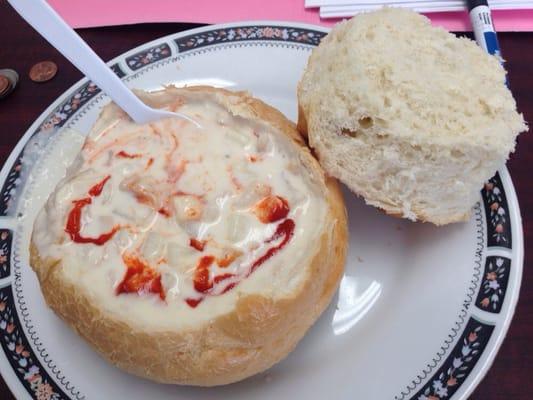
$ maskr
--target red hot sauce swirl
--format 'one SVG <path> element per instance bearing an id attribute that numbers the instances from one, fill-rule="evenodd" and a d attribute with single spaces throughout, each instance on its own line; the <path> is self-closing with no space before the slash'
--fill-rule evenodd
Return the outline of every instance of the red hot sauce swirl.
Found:
<path id="1" fill-rule="evenodd" d="M 100 196 L 106 183 L 110 178 L 110 174 L 101 181 L 90 188 L 88 192 L 88 197 L 73 201 L 73 207 L 69 213 L 67 218 L 67 222 L 65 228 L 65 232 L 68 233 L 74 243 L 91 243 L 100 246 L 104 244 L 113 237 L 115 233 L 119 230 L 118 226 L 113 227 L 109 232 L 103 233 L 96 237 L 85 237 L 81 235 L 81 221 L 82 211 L 84 207 L 92 203 L 92 198 Z"/>
<path id="2" fill-rule="evenodd" d="M 268 248 L 265 253 L 258 258 L 249 266 L 248 271 L 244 276 L 240 276 L 230 273 L 225 273 L 211 278 L 210 267 L 216 259 L 212 256 L 203 256 L 198 262 L 193 279 L 194 288 L 201 295 L 196 298 L 188 298 L 184 301 L 191 307 L 194 308 L 203 301 L 206 296 L 215 294 L 212 293 L 214 285 L 225 281 L 232 280 L 224 288 L 217 293 L 219 295 L 223 294 L 234 288 L 238 283 L 249 276 L 258 268 L 286 246 L 294 234 L 295 224 L 293 219 L 287 218 L 278 224 L 274 233 L 270 238 L 266 239 L 264 243 L 267 244 L 280 240 L 278 243 Z M 285 218 L 288 214 L 290 210 L 287 201 L 281 197 L 277 196 L 268 196 L 261 201 L 256 205 L 255 210 L 261 210 L 256 214 L 261 222 L 267 223 Z"/>
<path id="3" fill-rule="evenodd" d="M 135 293 L 140 295 L 149 293 L 152 294 L 157 294 L 163 302 L 166 297 L 161 280 L 161 275 L 148 265 L 137 257 L 125 254 L 122 258 L 127 268 L 127 270 L 122 280 L 116 288 L 116 294 L 118 295 L 124 293 Z"/>

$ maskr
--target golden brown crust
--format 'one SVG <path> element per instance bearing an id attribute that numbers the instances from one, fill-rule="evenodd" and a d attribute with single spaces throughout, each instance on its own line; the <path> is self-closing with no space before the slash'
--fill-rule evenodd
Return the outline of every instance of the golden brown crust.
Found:
<path id="1" fill-rule="evenodd" d="M 306 138 L 308 138 L 308 129 L 307 120 L 304 111 L 304 109 L 301 104 L 298 104 L 298 114 L 297 129 L 302 136 Z"/>
<path id="2" fill-rule="evenodd" d="M 275 300 L 257 295 L 250 295 L 240 298 L 232 312 L 221 316 L 192 331 L 181 331 L 149 332 L 130 326 L 92 304 L 85 292 L 63 278 L 62 269 L 67 267 L 56 261 L 41 259 L 33 242 L 30 249 L 30 263 L 38 276 L 43 294 L 48 305 L 81 336 L 87 340 L 101 355 L 115 365 L 131 373 L 160 382 L 207 386 L 226 384 L 238 381 L 268 368 L 285 357 L 293 348 L 326 307 L 337 287 L 343 272 L 347 247 L 347 218 L 342 195 L 336 181 L 331 178 L 326 178 L 292 123 L 285 118 L 280 112 L 245 93 L 235 93 L 220 89 L 201 87 L 186 90 L 213 92 L 222 97 L 239 97 L 240 102 L 236 107 L 243 107 L 260 119 L 278 128 L 300 146 L 305 165 L 320 178 L 326 194 L 329 207 L 328 219 L 330 223 L 325 225 L 318 248 L 310 263 L 310 273 L 307 280 L 294 292 L 292 297 Z"/>

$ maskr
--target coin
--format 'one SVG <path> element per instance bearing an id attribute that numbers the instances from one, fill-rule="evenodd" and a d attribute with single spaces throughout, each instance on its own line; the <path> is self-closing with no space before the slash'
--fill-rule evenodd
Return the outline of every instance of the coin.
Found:
<path id="1" fill-rule="evenodd" d="M 19 78 L 17 72 L 11 69 L 0 69 L 0 100 L 6 97 L 16 88 Z M 8 80 L 6 86 L 4 79 Z"/>
<path id="2" fill-rule="evenodd" d="M 0 95 L 1 95 L 8 91 L 10 87 L 10 82 L 8 78 L 3 75 L 0 75 Z"/>
<path id="3" fill-rule="evenodd" d="M 57 71 L 57 65 L 50 61 L 44 61 L 36 64 L 32 67 L 29 73 L 30 79 L 35 82 L 45 82 L 50 80 L 56 75 Z"/>

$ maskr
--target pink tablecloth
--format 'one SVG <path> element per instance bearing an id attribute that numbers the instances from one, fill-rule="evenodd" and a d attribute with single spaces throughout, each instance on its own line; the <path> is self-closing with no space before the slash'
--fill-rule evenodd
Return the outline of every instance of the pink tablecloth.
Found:
<path id="1" fill-rule="evenodd" d="M 185 22 L 218 23 L 248 20 L 276 20 L 301 22 L 329 26 L 333 24 L 335 20 L 321 20 L 318 14 L 318 9 L 304 9 L 304 0 L 168 0 L 87 0 L 83 1 L 61 0 L 48 0 L 51 5 L 75 28 L 128 24 L 147 22 Z M 495 27 L 499 31 L 533 31 L 533 10 L 521 11 L 493 11 Z M 434 13 L 428 15 L 435 25 L 439 25 L 453 31 L 471 31 L 467 12 L 460 13 Z"/>

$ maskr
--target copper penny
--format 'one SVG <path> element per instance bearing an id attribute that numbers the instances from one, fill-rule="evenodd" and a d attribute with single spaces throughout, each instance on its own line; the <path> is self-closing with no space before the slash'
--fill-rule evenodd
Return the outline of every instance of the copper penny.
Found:
<path id="1" fill-rule="evenodd" d="M 56 75 L 57 71 L 57 65 L 50 61 L 44 61 L 36 64 L 32 67 L 29 73 L 30 79 L 35 82 L 45 82 L 50 80 Z"/>
<path id="2" fill-rule="evenodd" d="M 3 75 L 0 75 L 0 95 L 4 94 L 8 89 L 9 91 L 10 83 L 10 82 L 8 78 Z"/>

